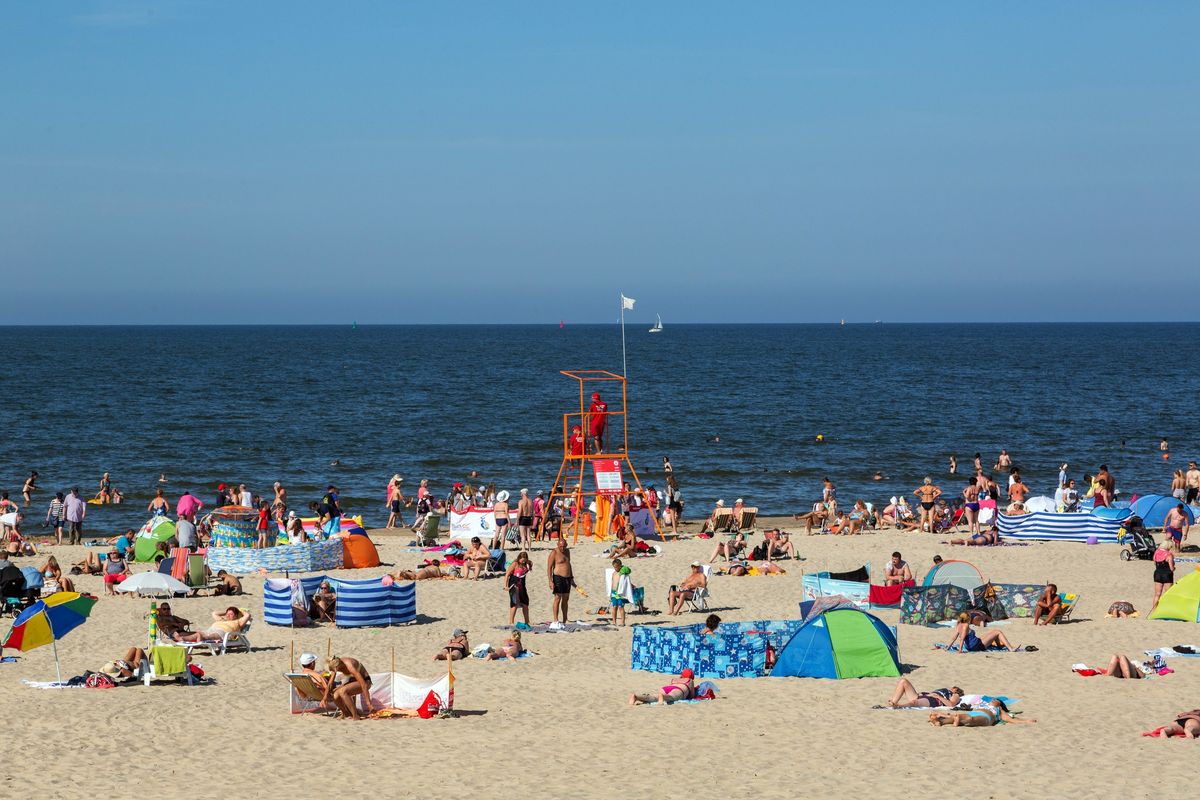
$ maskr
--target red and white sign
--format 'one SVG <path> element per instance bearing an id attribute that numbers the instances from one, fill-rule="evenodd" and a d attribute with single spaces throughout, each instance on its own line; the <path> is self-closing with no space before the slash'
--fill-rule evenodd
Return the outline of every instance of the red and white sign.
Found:
<path id="1" fill-rule="evenodd" d="M 618 495 L 624 493 L 624 484 L 620 467 L 620 461 L 615 459 L 591 459 L 596 479 L 597 493 L 601 495 Z"/>

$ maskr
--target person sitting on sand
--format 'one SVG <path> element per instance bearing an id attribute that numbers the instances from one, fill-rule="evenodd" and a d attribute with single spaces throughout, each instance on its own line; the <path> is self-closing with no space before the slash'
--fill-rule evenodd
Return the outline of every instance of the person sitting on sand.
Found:
<path id="1" fill-rule="evenodd" d="M 633 530 L 622 523 L 620 523 L 615 534 L 617 540 L 608 553 L 610 559 L 633 558 L 637 556 L 637 538 Z"/>
<path id="2" fill-rule="evenodd" d="M 339 710 L 342 718 L 361 719 L 370 714 L 371 710 L 370 691 L 372 683 L 370 675 L 361 662 L 353 658 L 336 656 L 329 659 L 328 667 L 331 677 L 323 693 L 322 704 L 327 704 L 332 696 L 333 702 Z M 361 696 L 363 708 L 362 717 L 359 712 L 358 701 Z M 344 680 L 338 682 L 338 675 L 346 676 Z"/>
<path id="3" fill-rule="evenodd" d="M 953 707 L 959 704 L 963 696 L 963 690 L 955 686 L 918 693 L 912 683 L 906 678 L 901 678 L 892 696 L 887 702 L 887 706 L 891 708 L 936 708 Z"/>
<path id="4" fill-rule="evenodd" d="M 484 660 L 515 659 L 519 658 L 525 652 L 522 643 L 520 631 L 515 630 L 510 633 L 509 638 L 505 641 L 504 645 L 499 648 L 491 648 Z"/>
<path id="5" fill-rule="evenodd" d="M 441 567 L 441 561 L 438 559 L 433 559 L 430 563 L 415 570 L 401 570 L 390 573 L 394 580 L 415 581 L 437 579 L 453 576 L 448 573 L 443 571 Z"/>
<path id="6" fill-rule="evenodd" d="M 983 652 L 997 645 L 1010 652 L 1018 651 L 1020 648 L 1011 644 L 1000 630 L 983 630 L 978 634 L 972 629 L 973 619 L 967 612 L 963 612 L 958 615 L 954 636 L 945 648 L 952 651 L 956 649 L 956 644 L 959 652 L 965 653 L 972 652 Z"/>
<path id="7" fill-rule="evenodd" d="M 685 603 L 694 598 L 696 590 L 706 587 L 707 581 L 700 562 L 695 561 L 690 564 L 691 572 L 679 585 L 671 585 L 668 596 L 668 615 L 676 615 L 682 613 Z"/>
<path id="8" fill-rule="evenodd" d="M 45 581 L 44 592 L 49 595 L 55 591 L 75 592 L 75 588 L 72 580 L 64 574 L 55 556 L 51 555 L 39 569 Z"/>
<path id="9" fill-rule="evenodd" d="M 957 727 L 988 727 L 1003 723 L 1010 723 L 1033 724 L 1038 720 L 1019 719 L 1013 716 L 1004 702 L 997 698 L 984 705 L 967 711 L 938 709 L 930 712 L 929 721 L 932 725 L 939 727 L 946 725 Z"/>
<path id="10" fill-rule="evenodd" d="M 790 539 L 789 534 L 781 529 L 777 528 L 765 532 L 764 536 L 766 541 L 766 562 L 770 562 L 780 554 L 786 555 L 794 561 L 797 557 L 794 544 Z"/>
<path id="11" fill-rule="evenodd" d="M 902 559 L 900 551 L 892 552 L 891 558 L 885 567 L 884 586 L 897 585 L 904 585 L 913 580 L 913 576 L 910 566 Z"/>
<path id="12" fill-rule="evenodd" d="M 149 662 L 145 651 L 137 647 L 130 647 L 122 658 L 104 664 L 98 671 L 110 677 L 118 683 L 134 681 L 138 678 L 144 666 L 148 666 Z M 185 663 L 191 659 L 185 655 Z"/>
<path id="13" fill-rule="evenodd" d="M 158 604 L 156 616 L 158 632 L 158 638 L 172 640 L 178 640 L 180 636 L 186 634 L 191 625 L 190 621 L 174 615 L 168 602 Z"/>
<path id="14" fill-rule="evenodd" d="M 1001 539 L 997 528 L 994 526 L 989 529 L 975 534 L 965 539 L 950 539 L 949 544 L 954 545 L 977 546 L 989 546 L 996 545 L 1001 543 Z"/>
<path id="15" fill-rule="evenodd" d="M 243 588 L 240 579 L 224 570 L 219 570 L 216 575 L 218 584 L 214 589 L 214 595 L 233 596 L 243 594 Z"/>
<path id="16" fill-rule="evenodd" d="M 1179 737 L 1190 739 L 1200 738 L 1200 708 L 1178 713 L 1173 723 L 1161 727 L 1153 731 L 1143 732 L 1143 736 L 1160 738 Z"/>
<path id="17" fill-rule="evenodd" d="M 1146 665 L 1140 665 L 1132 661 L 1125 654 L 1114 654 L 1111 659 L 1105 671 L 1110 677 L 1125 679 L 1143 679 L 1154 672 Z"/>
<path id="18" fill-rule="evenodd" d="M 455 628 L 452 632 L 452 636 L 447 645 L 442 648 L 433 657 L 434 661 L 447 660 L 453 661 L 465 659 L 470 651 L 470 648 L 467 636 L 468 632 L 460 628 Z"/>
<path id="19" fill-rule="evenodd" d="M 336 623 L 336 616 L 337 598 L 331 587 L 330 582 L 326 580 L 321 582 L 311 601 L 309 611 L 311 619 L 318 622 L 323 621 Z"/>
<path id="20" fill-rule="evenodd" d="M 490 550 L 482 545 L 481 537 L 472 537 L 468 549 L 463 555 L 464 579 L 478 580 L 486 568 L 491 556 Z"/>
<path id="21" fill-rule="evenodd" d="M 629 698 L 629 705 L 646 704 L 657 702 L 660 706 L 683 700 L 691 700 L 695 695 L 694 674 L 690 668 L 684 668 L 681 672 L 679 677 L 661 688 L 657 694 L 631 694 Z"/>
<path id="22" fill-rule="evenodd" d="M 748 545 L 745 534 L 738 532 L 721 541 L 718 541 L 710 558 L 709 563 L 713 563 L 719 555 L 724 554 L 726 561 L 730 561 L 737 557 Z"/>
<path id="23" fill-rule="evenodd" d="M 231 606 L 222 612 L 212 612 L 213 621 L 209 628 L 202 631 L 177 636 L 175 641 L 188 642 L 214 641 L 219 643 L 227 634 L 240 633 L 251 620 L 251 611 L 243 610 Z"/>
<path id="24" fill-rule="evenodd" d="M 868 524 L 872 522 L 871 515 L 864 501 L 859 498 L 854 504 L 846 519 L 846 524 L 840 528 L 838 532 L 843 535 L 855 535 L 865 530 Z"/>
<path id="25" fill-rule="evenodd" d="M 1055 584 L 1049 583 L 1034 607 L 1033 619 L 1034 625 L 1049 625 L 1059 616 L 1062 610 L 1062 601 Z"/>
<path id="26" fill-rule="evenodd" d="M 722 620 L 717 614 L 710 614 L 706 619 L 704 626 L 700 632 L 700 636 L 709 635 L 716 633 Z"/>

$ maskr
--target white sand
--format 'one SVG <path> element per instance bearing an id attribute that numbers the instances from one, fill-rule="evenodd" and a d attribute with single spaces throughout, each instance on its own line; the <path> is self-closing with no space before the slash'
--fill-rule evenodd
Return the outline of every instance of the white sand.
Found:
<path id="1" fill-rule="evenodd" d="M 1108 604 L 1122 598 L 1147 613 L 1152 590 L 1150 562 L 1121 563 L 1113 546 L 1051 544 L 985 549 L 951 548 L 929 534 L 879 533 L 854 537 L 796 536 L 803 562 L 784 562 L 788 576 L 713 579 L 713 606 L 725 620 L 797 616 L 801 571 L 850 569 L 868 560 L 879 567 L 898 548 L 921 575 L 935 553 L 973 560 L 987 577 L 1003 582 L 1056 580 L 1061 589 L 1083 594 L 1073 624 L 1037 629 L 1023 619 L 1000 629 L 1017 643 L 1038 645 L 1037 653 L 956 655 L 930 649 L 948 630 L 900 627 L 900 657 L 919 690 L 959 683 L 969 692 L 1015 695 L 1038 725 L 956 730 L 931 728 L 924 713 L 870 710 L 889 696 L 895 680 L 740 679 L 719 681 L 721 700 L 695 705 L 627 708 L 629 692 L 656 690 L 664 676 L 630 670 L 630 631 L 527 636 L 538 657 L 515 663 L 467 662 L 456 667 L 456 719 L 352 722 L 288 714 L 285 671 L 289 643 L 324 655 L 329 638 L 335 653 L 359 657 L 370 670 L 387 670 L 394 647 L 399 672 L 427 677 L 442 669 L 429 659 L 456 625 L 469 629 L 472 644 L 501 641 L 508 600 L 500 580 L 425 582 L 418 587 L 418 611 L 432 621 L 407 627 L 357 630 L 274 628 L 262 622 L 261 578 L 246 578 L 256 652 L 198 659 L 218 684 L 196 688 L 162 685 L 111 690 L 36 691 L 19 680 L 53 680 L 51 648 L 25 653 L 19 663 L 0 665 L 3 795 L 10 797 L 246 796 L 262 790 L 304 797 L 364 790 L 404 796 L 497 796 L 513 790 L 539 797 L 846 797 L 966 795 L 1012 797 L 1047 791 L 1054 797 L 1146 797 L 1188 785 L 1186 774 L 1200 762 L 1200 742 L 1143 740 L 1138 732 L 1164 723 L 1178 710 L 1200 706 L 1200 661 L 1173 659 L 1174 675 L 1145 682 L 1079 677 L 1069 671 L 1075 661 L 1102 667 L 1114 651 L 1140 657 L 1144 648 L 1200 641 L 1200 626 L 1174 622 L 1105 619 Z M 101 597 L 90 621 L 58 643 L 65 676 L 94 668 L 145 641 L 148 600 Z M 665 557 L 633 561 L 633 576 L 653 608 L 663 609 L 666 586 L 686 576 L 688 562 L 711 552 L 711 541 L 688 539 L 669 543 Z M 590 619 L 603 594 L 601 545 L 581 542 L 574 552 L 577 576 L 592 598 L 572 597 L 573 617 Z M 176 613 L 200 623 L 229 600 L 203 597 L 173 600 Z M 549 619 L 543 548 L 530 583 L 534 622 Z M 399 538 L 377 538 L 383 561 L 411 567 L 418 554 L 402 552 Z M 83 548 L 49 548 L 63 563 L 79 558 Z M 100 578 L 79 577 L 79 589 L 101 594 Z M 899 612 L 882 610 L 878 615 L 894 625 Z M 703 615 L 685 614 L 681 622 L 700 622 Z M 661 624 L 666 617 L 630 617 Z M 338 576 L 379 575 L 379 569 Z"/>

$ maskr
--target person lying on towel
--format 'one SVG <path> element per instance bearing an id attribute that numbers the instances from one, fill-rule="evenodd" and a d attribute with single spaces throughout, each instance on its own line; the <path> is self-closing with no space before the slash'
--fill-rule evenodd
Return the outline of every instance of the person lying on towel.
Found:
<path id="1" fill-rule="evenodd" d="M 934 690 L 929 692 L 917 692 L 911 682 L 906 678 L 901 678 L 892 696 L 887 702 L 887 706 L 891 708 L 951 708 L 959 704 L 963 696 L 963 690 L 956 686 Z"/>
<path id="2" fill-rule="evenodd" d="M 695 694 L 694 673 L 690 668 L 685 668 L 681 671 L 680 676 L 661 688 L 657 694 L 631 694 L 628 701 L 629 705 L 646 704 L 656 702 L 660 705 L 666 705 L 677 701 L 693 699 Z"/>
<path id="3" fill-rule="evenodd" d="M 946 725 L 957 727 L 987 727 L 1005 723 L 1034 724 L 1037 720 L 1019 719 L 1013 716 L 1003 701 L 997 698 L 986 704 L 970 710 L 954 710 L 942 709 L 931 711 L 929 717 L 929 722 L 933 725 L 939 727 Z"/>

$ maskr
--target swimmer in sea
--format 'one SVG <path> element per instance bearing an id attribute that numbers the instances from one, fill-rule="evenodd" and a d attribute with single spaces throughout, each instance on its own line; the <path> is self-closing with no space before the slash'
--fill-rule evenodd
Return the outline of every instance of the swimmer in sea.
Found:
<path id="1" fill-rule="evenodd" d="M 168 483 L 168 480 L 164 473 L 160 473 L 160 475 L 157 482 L 160 483 Z"/>

